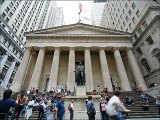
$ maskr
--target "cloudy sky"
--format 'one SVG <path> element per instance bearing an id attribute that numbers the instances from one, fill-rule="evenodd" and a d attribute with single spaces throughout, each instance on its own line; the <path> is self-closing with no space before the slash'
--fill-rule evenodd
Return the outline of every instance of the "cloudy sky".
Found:
<path id="1" fill-rule="evenodd" d="M 81 18 L 85 16 L 87 16 L 88 12 L 90 12 L 92 5 L 93 1 L 92 0 L 88 0 L 84 1 L 84 0 L 82 1 L 57 1 L 57 6 L 59 7 L 63 7 L 64 15 L 65 24 L 67 25 L 68 24 L 73 24 L 78 22 L 79 18 L 79 13 L 78 15 L 79 9 L 79 3 L 83 4 L 82 5 L 82 9 Z"/>

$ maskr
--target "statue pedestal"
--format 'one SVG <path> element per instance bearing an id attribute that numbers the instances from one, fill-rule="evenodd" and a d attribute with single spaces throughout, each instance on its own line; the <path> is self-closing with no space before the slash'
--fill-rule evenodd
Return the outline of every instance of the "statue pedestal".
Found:
<path id="1" fill-rule="evenodd" d="M 85 85 L 80 85 L 82 86 L 77 86 L 76 89 L 76 96 L 82 96 L 86 95 L 86 92 Z"/>

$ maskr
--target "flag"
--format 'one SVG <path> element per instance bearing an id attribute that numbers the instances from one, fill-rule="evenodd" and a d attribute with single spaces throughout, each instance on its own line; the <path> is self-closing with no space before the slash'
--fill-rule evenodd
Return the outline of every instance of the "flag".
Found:
<path id="1" fill-rule="evenodd" d="M 82 7 L 83 7 L 81 3 L 79 3 L 79 15 L 82 11 Z"/>

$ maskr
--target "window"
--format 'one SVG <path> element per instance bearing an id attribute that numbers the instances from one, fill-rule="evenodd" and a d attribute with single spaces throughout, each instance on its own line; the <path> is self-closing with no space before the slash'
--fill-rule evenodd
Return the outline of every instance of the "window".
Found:
<path id="1" fill-rule="evenodd" d="M 16 9 L 16 8 L 15 6 L 12 10 L 14 13 Z"/>
<path id="2" fill-rule="evenodd" d="M 130 22 L 129 27 L 131 30 L 131 24 Z"/>
<path id="3" fill-rule="evenodd" d="M 8 7 L 4 10 L 8 13 L 10 9 Z"/>
<path id="4" fill-rule="evenodd" d="M 8 61 L 11 63 L 13 60 L 11 57 L 8 57 Z"/>
<path id="5" fill-rule="evenodd" d="M 124 8 L 122 12 L 123 12 L 124 15 Z"/>
<path id="6" fill-rule="evenodd" d="M 9 18 L 8 17 L 4 20 L 8 23 L 9 22 Z"/>
<path id="7" fill-rule="evenodd" d="M 132 7 L 134 10 L 136 6 L 134 2 L 132 3 Z"/>
<path id="8" fill-rule="evenodd" d="M 132 18 L 133 23 L 135 23 L 135 17 Z"/>
<path id="9" fill-rule="evenodd" d="M 12 7 L 13 5 L 12 1 L 9 6 Z"/>
<path id="10" fill-rule="evenodd" d="M 136 50 L 138 54 L 142 54 L 142 51 L 140 47 L 139 46 Z"/>
<path id="11" fill-rule="evenodd" d="M 142 29 L 140 27 L 138 30 L 139 35 L 140 34 L 142 33 Z"/>
<path id="12" fill-rule="evenodd" d="M 3 43 L 6 44 L 7 40 L 5 39 L 4 38 Z"/>
<path id="13" fill-rule="evenodd" d="M 128 6 L 127 2 L 125 5 L 126 9 Z"/>
<path id="14" fill-rule="evenodd" d="M 5 76 L 8 70 L 8 67 L 6 66 L 4 66 L 2 70 L 2 75 L 4 75 Z"/>
<path id="15" fill-rule="evenodd" d="M 146 59 L 144 58 L 140 61 L 142 65 L 148 73 L 151 71 L 151 70 Z"/>
<path id="16" fill-rule="evenodd" d="M 160 64 L 160 49 L 156 48 L 152 51 L 153 56 L 156 57 L 156 58 Z"/>
<path id="17" fill-rule="evenodd" d="M 142 24 L 145 29 L 147 26 L 148 26 L 145 20 Z"/>
<path id="18" fill-rule="evenodd" d="M 121 20 L 122 18 L 122 13 L 120 16 Z"/>
<path id="19" fill-rule="evenodd" d="M 10 43 L 8 42 L 7 41 L 5 45 L 7 46 L 5 47 L 10 47 Z"/>
<path id="20" fill-rule="evenodd" d="M 126 24 L 124 20 L 123 24 L 125 27 Z"/>
<path id="21" fill-rule="evenodd" d="M 132 13 L 131 8 L 128 12 L 131 17 Z"/>
<path id="22" fill-rule="evenodd" d="M 5 0 L 0 0 L 0 4 L 2 5 L 4 1 Z"/>
<path id="23" fill-rule="evenodd" d="M 9 14 L 9 17 L 12 17 L 13 13 L 11 11 Z"/>
<path id="24" fill-rule="evenodd" d="M 6 15 L 4 12 L 2 15 L 3 19 Z"/>
<path id="25" fill-rule="evenodd" d="M 150 46 L 151 45 L 154 43 L 154 42 L 151 36 L 149 36 L 146 40 Z"/>
<path id="26" fill-rule="evenodd" d="M 129 19 L 127 15 L 126 17 L 126 21 L 130 20 Z"/>
<path id="27" fill-rule="evenodd" d="M 140 13 L 138 9 L 136 13 L 137 17 L 141 16 L 140 15 Z"/>
<path id="28" fill-rule="evenodd" d="M 13 48 L 13 54 L 15 52 L 15 48 Z"/>

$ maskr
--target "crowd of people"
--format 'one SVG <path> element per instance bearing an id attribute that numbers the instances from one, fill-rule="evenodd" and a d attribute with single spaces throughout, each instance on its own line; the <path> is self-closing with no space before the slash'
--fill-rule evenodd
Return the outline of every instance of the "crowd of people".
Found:
<path id="1" fill-rule="evenodd" d="M 40 120 L 63 120 L 63 119 L 65 112 L 65 96 L 66 94 L 64 90 L 57 92 L 57 91 L 53 89 L 48 92 L 43 91 L 42 93 L 38 92 L 38 89 L 32 88 L 26 92 L 22 91 L 17 95 L 16 100 L 10 99 L 10 98 L 12 94 L 12 90 L 9 89 L 4 92 L 2 101 L 1 99 L 0 102 L 0 108 L 4 108 L 0 110 L 0 120 L 17 120 L 22 116 L 29 120 L 32 114 L 32 110 L 34 110 L 38 111 L 38 114 L 37 119 Z M 124 101 L 119 98 L 119 96 L 121 93 L 120 91 L 116 91 L 113 96 L 109 94 L 107 88 L 105 88 L 100 92 L 101 98 L 100 96 L 99 103 L 99 108 L 101 120 L 108 120 L 112 119 L 117 120 L 124 120 L 124 115 L 128 115 L 126 114 L 131 110 L 129 110 L 124 106 L 127 105 L 134 105 L 134 100 L 135 99 L 130 96 L 126 96 L 125 100 Z M 87 112 L 88 118 L 90 120 L 95 120 L 96 111 L 93 99 L 91 94 L 86 100 L 85 104 Z M 74 116 L 75 107 L 74 106 L 76 103 L 72 99 L 68 105 L 68 109 L 70 114 L 70 118 L 67 119 L 73 120 Z M 142 105 L 142 109 L 145 110 L 149 110 L 149 108 L 148 104 L 149 98 L 145 95 L 144 91 L 140 96 L 143 102 Z M 156 100 L 156 104 L 159 110 L 159 115 L 160 113 L 160 95 L 158 95 Z M 94 91 L 92 94 L 95 95 Z"/>

